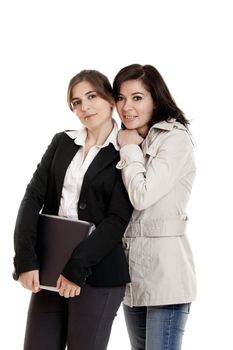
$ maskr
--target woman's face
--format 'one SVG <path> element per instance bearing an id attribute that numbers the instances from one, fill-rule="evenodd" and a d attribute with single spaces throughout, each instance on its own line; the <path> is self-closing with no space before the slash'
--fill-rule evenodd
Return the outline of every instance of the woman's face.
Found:
<path id="1" fill-rule="evenodd" d="M 155 106 L 154 102 L 150 93 L 144 86 L 143 82 L 140 80 L 129 80 L 122 83 L 116 104 L 116 108 L 122 122 L 127 129 L 137 129 L 138 131 L 147 127 L 152 117 L 152 114 Z"/>
<path id="2" fill-rule="evenodd" d="M 74 86 L 72 90 L 72 94 L 71 103 L 73 107 L 73 111 L 79 118 L 82 124 L 88 129 L 92 130 L 96 130 L 102 127 L 106 127 L 108 124 L 112 124 L 112 110 L 113 106 L 106 100 L 101 97 L 97 92 L 93 85 L 87 81 L 82 81 Z"/>

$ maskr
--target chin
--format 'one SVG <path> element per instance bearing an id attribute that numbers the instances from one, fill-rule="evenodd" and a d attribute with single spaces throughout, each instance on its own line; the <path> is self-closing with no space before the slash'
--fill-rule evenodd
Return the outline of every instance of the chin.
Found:
<path id="1" fill-rule="evenodd" d="M 139 128 L 137 127 L 139 126 L 132 124 L 134 123 L 125 123 L 124 125 L 126 129 L 131 130 Z"/>
<path id="2" fill-rule="evenodd" d="M 132 126 L 126 126 L 126 129 L 131 130 L 133 130 L 137 128 L 133 126 Z"/>

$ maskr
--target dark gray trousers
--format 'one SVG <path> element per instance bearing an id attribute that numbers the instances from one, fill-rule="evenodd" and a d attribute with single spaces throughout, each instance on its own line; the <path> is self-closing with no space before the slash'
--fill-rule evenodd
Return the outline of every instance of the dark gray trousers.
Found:
<path id="1" fill-rule="evenodd" d="M 38 293 L 32 295 L 29 307 L 24 346 L 24 350 L 63 350 L 67 347 L 68 350 L 106 350 L 110 335 L 113 322 L 124 295 L 125 287 L 97 288 L 86 285 L 81 290 L 81 294 L 76 297 L 67 299 L 61 296 L 56 292 L 52 292 L 43 290 Z"/>

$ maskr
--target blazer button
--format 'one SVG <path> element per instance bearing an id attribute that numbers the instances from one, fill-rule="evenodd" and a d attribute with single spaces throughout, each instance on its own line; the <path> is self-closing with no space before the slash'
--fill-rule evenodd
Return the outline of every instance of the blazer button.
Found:
<path id="1" fill-rule="evenodd" d="M 82 202 L 79 204 L 79 208 L 82 210 L 86 209 L 87 205 L 85 202 Z"/>

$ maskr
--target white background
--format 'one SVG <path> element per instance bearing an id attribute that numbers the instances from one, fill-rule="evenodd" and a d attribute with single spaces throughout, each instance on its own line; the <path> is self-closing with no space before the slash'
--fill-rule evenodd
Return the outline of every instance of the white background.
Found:
<path id="1" fill-rule="evenodd" d="M 0 284 L 1 342 L 1 350 L 21 350 L 22 346 L 28 301 L 30 293 L 12 280 L 13 234 L 15 220 L 19 204 L 31 175 L 54 134 L 59 131 L 79 127 L 78 122 L 66 105 L 66 91 L 69 79 L 83 68 L 97 69 L 108 75 L 111 81 L 120 68 L 131 63 L 153 64 L 160 71 L 177 103 L 192 122 L 191 129 L 196 141 L 196 155 L 198 171 L 188 210 L 190 219 L 189 235 L 195 257 L 198 280 L 198 299 L 193 303 L 184 340 L 183 350 L 207 350 L 232 349 L 232 268 L 233 264 L 232 239 L 233 194 L 232 187 L 233 172 L 231 167 L 233 147 L 232 136 L 232 85 L 233 78 L 232 61 L 232 14 L 229 1 L 202 0 L 124 1 L 67 1 L 2 0 L 0 7 L 0 40 L 1 45 L 0 64 L 0 97 L 1 134 L 0 141 L 1 183 Z M 121 308 L 114 324 L 109 346 L 109 350 L 130 349 Z"/>

